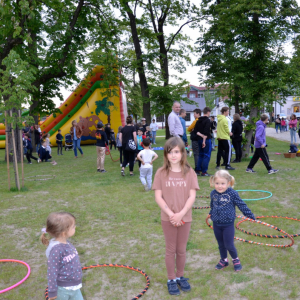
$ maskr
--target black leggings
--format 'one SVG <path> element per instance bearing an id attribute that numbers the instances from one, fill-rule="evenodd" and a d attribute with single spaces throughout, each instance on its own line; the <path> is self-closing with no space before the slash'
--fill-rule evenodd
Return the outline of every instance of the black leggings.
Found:
<path id="1" fill-rule="evenodd" d="M 118 147 L 118 149 L 120 153 L 120 164 L 122 164 L 123 158 L 123 148 L 122 147 Z"/>
<path id="2" fill-rule="evenodd" d="M 57 148 L 58 146 L 57 150 L 57 154 L 59 154 L 59 150 L 62 155 L 62 152 L 63 147 L 62 143 L 57 143 Z"/>
<path id="3" fill-rule="evenodd" d="M 129 164 L 129 171 L 132 172 L 133 172 L 135 156 L 135 152 L 133 151 L 128 151 L 124 150 L 123 152 L 124 158 L 122 165 L 123 168 L 125 168 L 127 164 L 128 162 Z"/>
<path id="4" fill-rule="evenodd" d="M 239 161 L 241 160 L 242 156 L 242 152 L 241 145 L 242 141 L 237 141 L 233 140 L 232 143 L 235 150 L 236 156 L 236 160 Z"/>
<path id="5" fill-rule="evenodd" d="M 115 149 L 116 149 L 116 142 L 115 141 L 111 141 L 110 148 L 111 151 L 113 144 Z"/>
<path id="6" fill-rule="evenodd" d="M 31 158 L 35 160 L 37 160 L 37 158 L 33 156 L 32 155 L 32 149 L 27 149 L 26 157 L 29 163 L 30 161 L 31 163 Z"/>
<path id="7" fill-rule="evenodd" d="M 227 226 L 217 226 L 214 222 L 213 227 L 215 236 L 217 240 L 219 246 L 219 250 L 221 258 L 222 259 L 228 258 L 227 257 L 227 251 L 228 251 L 232 258 L 235 259 L 238 257 L 237 251 L 234 245 L 234 232 L 235 234 L 234 224 Z"/>

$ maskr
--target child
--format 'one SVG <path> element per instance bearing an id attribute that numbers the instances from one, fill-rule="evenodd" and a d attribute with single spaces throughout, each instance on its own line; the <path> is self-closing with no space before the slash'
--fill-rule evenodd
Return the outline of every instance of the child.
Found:
<path id="1" fill-rule="evenodd" d="M 54 161 L 52 161 L 50 160 L 51 156 L 47 150 L 46 149 L 46 141 L 44 140 L 42 140 L 40 149 L 39 149 L 38 153 L 40 161 L 42 161 L 42 163 L 45 159 L 45 162 L 50 162 L 54 165 L 58 164 Z"/>
<path id="2" fill-rule="evenodd" d="M 48 260 L 48 268 L 47 272 L 48 284 L 48 292 L 49 300 L 59 299 L 79 300 L 83 300 L 83 298 L 80 290 L 82 286 L 82 271 L 77 249 L 67 240 L 75 234 L 75 218 L 72 214 L 64 212 L 60 212 L 58 213 L 51 213 L 48 217 L 46 231 L 52 238 L 51 240 L 45 236 L 45 232 L 41 236 L 41 240 L 43 244 L 48 246 L 46 252 L 46 256 Z"/>
<path id="3" fill-rule="evenodd" d="M 265 146 L 266 148 L 266 134 L 265 129 L 268 122 L 268 117 L 266 114 L 262 114 L 260 120 L 256 122 L 256 129 L 254 145 L 256 149 L 255 150 L 254 154 L 246 170 L 246 172 L 251 173 L 257 173 L 253 169 L 254 166 L 257 162 L 260 157 L 268 171 L 268 174 L 273 174 L 278 172 L 278 170 L 271 167 L 268 155 Z"/>
<path id="4" fill-rule="evenodd" d="M 49 137 L 50 139 L 50 134 L 46 133 L 45 135 L 44 133 L 43 140 L 47 141 L 46 142 L 46 151 L 48 151 L 51 158 L 51 147 Z"/>
<path id="5" fill-rule="evenodd" d="M 164 162 L 163 167 L 156 171 L 152 189 L 155 190 L 155 199 L 161 210 L 161 220 L 162 228 L 164 233 L 166 246 L 165 259 L 168 276 L 168 280 L 167 285 L 170 295 L 180 295 L 179 286 L 183 292 L 187 292 L 191 290 L 188 279 L 183 277 L 186 258 L 186 248 L 192 221 L 192 206 L 195 200 L 196 192 L 199 188 L 196 172 L 188 165 L 184 142 L 178 137 L 172 137 L 166 143 L 164 147 Z M 176 257 L 176 274 L 175 271 L 175 255 Z"/>
<path id="6" fill-rule="evenodd" d="M 147 126 L 146 129 L 146 137 L 150 139 L 150 143 L 152 143 L 152 135 L 150 126 Z"/>
<path id="7" fill-rule="evenodd" d="M 97 130 L 95 134 L 95 136 L 97 140 L 96 144 L 97 152 L 97 172 L 103 172 L 101 173 L 107 172 L 104 168 L 105 155 L 106 145 L 108 145 L 108 140 L 105 131 L 103 131 L 103 123 L 99 122 L 97 125 Z"/>
<path id="8" fill-rule="evenodd" d="M 40 160 L 32 155 L 32 149 L 33 151 L 31 140 L 28 133 L 25 133 L 24 138 L 25 143 L 27 151 L 26 153 L 26 157 L 28 161 L 28 164 L 32 164 L 31 159 L 31 158 L 35 160 L 39 163 Z"/>
<path id="9" fill-rule="evenodd" d="M 57 148 L 58 146 L 57 151 L 57 155 L 61 155 L 63 155 L 62 151 L 63 147 L 62 143 L 63 137 L 61 134 L 61 130 L 59 128 L 58 130 L 58 134 L 56 136 Z M 60 150 L 60 154 L 59 154 L 59 150 Z"/>
<path id="10" fill-rule="evenodd" d="M 110 139 L 111 143 L 110 146 L 110 150 L 112 150 L 112 146 L 114 145 L 116 151 L 116 143 L 115 134 L 113 129 L 111 129 L 110 134 Z"/>
<path id="11" fill-rule="evenodd" d="M 286 128 L 286 122 L 284 118 L 282 118 L 281 123 L 281 133 L 283 130 L 283 132 L 287 130 L 285 130 Z"/>
<path id="12" fill-rule="evenodd" d="M 142 141 L 143 143 L 143 138 L 145 138 L 145 136 L 143 136 L 143 128 L 139 128 L 137 132 L 138 136 L 137 134 L 137 146 L 136 155 L 138 155 L 140 151 L 142 151 L 144 149 L 143 146 Z M 138 163 L 140 169 L 141 166 L 141 161 L 139 159 Z"/>
<path id="13" fill-rule="evenodd" d="M 242 201 L 237 192 L 232 189 L 235 181 L 233 176 L 231 176 L 227 170 L 219 170 L 210 179 L 210 186 L 216 188 L 211 193 L 211 208 L 209 216 L 213 222 L 214 233 L 218 243 L 221 259 L 214 269 L 220 270 L 228 266 L 227 251 L 231 255 L 235 271 L 239 271 L 242 270 L 242 266 L 238 257 L 237 251 L 234 245 L 234 222 L 236 213 L 235 212 L 235 206 L 238 206 L 239 209 L 245 216 L 255 220 L 255 217 L 251 211 L 243 201 Z"/>
<path id="14" fill-rule="evenodd" d="M 122 150 L 122 144 L 119 137 L 120 137 L 120 134 L 123 127 L 121 125 L 120 127 L 119 125 L 118 130 L 116 141 L 116 145 L 120 153 L 120 167 L 122 167 L 122 160 L 123 156 L 122 154 L 123 150 L 122 152 L 123 148 Z"/>
<path id="15" fill-rule="evenodd" d="M 158 155 L 153 151 L 149 149 L 150 144 L 150 140 L 149 138 L 145 138 L 144 140 L 143 138 L 143 143 L 144 149 L 139 152 L 137 156 L 137 158 L 141 163 L 142 164 L 140 168 L 140 179 L 142 183 L 144 186 L 145 191 L 150 191 L 152 183 L 153 163 L 158 157 Z M 146 180 L 147 177 L 147 182 Z"/>

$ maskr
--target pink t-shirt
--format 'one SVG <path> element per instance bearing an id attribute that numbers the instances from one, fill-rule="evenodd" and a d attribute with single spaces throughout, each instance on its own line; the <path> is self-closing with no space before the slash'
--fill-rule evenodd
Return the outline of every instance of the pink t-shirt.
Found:
<path id="1" fill-rule="evenodd" d="M 290 128 L 294 128 L 297 127 L 297 119 L 293 120 L 290 120 L 289 122 L 289 126 Z"/>
<path id="2" fill-rule="evenodd" d="M 162 197 L 172 212 L 176 213 L 180 212 L 184 207 L 189 197 L 189 194 L 191 189 L 197 190 L 201 189 L 199 187 L 197 176 L 194 170 L 191 168 L 189 172 L 185 176 L 185 178 L 181 172 L 175 172 L 169 171 L 168 177 L 165 171 L 161 168 L 157 170 L 155 175 L 154 180 L 152 187 L 153 190 L 162 190 Z M 182 219 L 185 222 L 192 222 L 192 209 L 190 209 Z M 161 221 L 169 221 L 169 216 L 165 212 L 161 211 Z"/>

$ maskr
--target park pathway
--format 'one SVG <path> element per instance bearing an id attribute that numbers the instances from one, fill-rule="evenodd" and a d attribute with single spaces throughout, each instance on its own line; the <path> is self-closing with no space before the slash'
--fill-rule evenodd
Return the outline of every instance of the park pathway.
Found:
<path id="1" fill-rule="evenodd" d="M 271 128 L 267 127 L 266 130 L 266 135 L 268 136 L 276 139 L 282 141 L 290 142 L 291 140 L 290 136 L 290 132 L 289 131 L 283 132 L 279 133 L 281 132 L 276 133 L 276 132 L 275 128 Z M 299 141 L 298 138 L 298 132 L 297 135 L 297 142 Z"/>

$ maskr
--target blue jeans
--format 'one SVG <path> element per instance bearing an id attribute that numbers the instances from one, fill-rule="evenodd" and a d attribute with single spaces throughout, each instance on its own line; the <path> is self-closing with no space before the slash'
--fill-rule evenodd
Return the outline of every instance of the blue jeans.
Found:
<path id="1" fill-rule="evenodd" d="M 206 141 L 206 145 L 203 149 L 202 146 L 203 140 L 201 139 L 199 140 L 198 141 L 199 151 L 199 155 L 196 171 L 201 171 L 202 173 L 206 173 L 207 171 L 211 156 L 211 139 L 207 139 Z"/>
<path id="2" fill-rule="evenodd" d="M 275 125 L 276 133 L 278 133 L 278 128 L 281 132 L 281 124 L 277 123 Z"/>
<path id="3" fill-rule="evenodd" d="M 296 142 L 296 136 L 297 130 L 295 130 L 292 128 L 290 129 L 291 143 L 293 143 L 293 139 L 295 144 Z"/>
<path id="4" fill-rule="evenodd" d="M 215 138 L 212 137 L 211 139 L 212 149 L 215 149 Z"/>
<path id="5" fill-rule="evenodd" d="M 80 138 L 76 140 L 73 140 L 73 146 L 75 157 L 77 157 L 77 147 L 78 149 L 82 155 L 83 153 L 83 152 L 80 146 L 81 140 L 81 138 Z"/>
<path id="6" fill-rule="evenodd" d="M 76 291 L 70 290 L 68 290 L 62 287 L 58 286 L 57 295 L 57 299 L 55 300 L 84 300 L 80 289 L 74 290 Z"/>
<path id="7" fill-rule="evenodd" d="M 152 131 L 152 143 L 155 144 L 156 140 L 156 131 Z"/>

